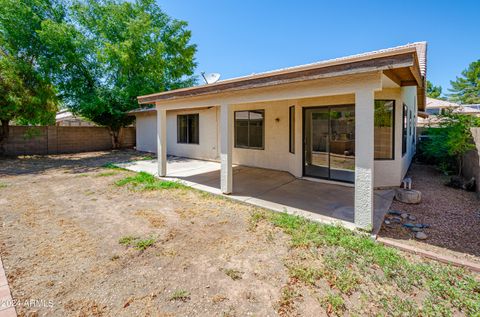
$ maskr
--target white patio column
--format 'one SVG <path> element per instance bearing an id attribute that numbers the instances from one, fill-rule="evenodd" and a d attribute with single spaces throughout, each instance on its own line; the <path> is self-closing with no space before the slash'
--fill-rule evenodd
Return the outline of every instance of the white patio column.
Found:
<path id="1" fill-rule="evenodd" d="M 374 206 L 374 91 L 370 88 L 356 91 L 355 96 L 355 146 L 356 150 L 355 157 L 355 177 L 354 210 L 354 221 L 357 226 L 364 229 L 372 230 Z"/>
<path id="2" fill-rule="evenodd" d="M 166 133 L 167 129 L 166 126 L 167 122 L 166 117 L 166 109 L 157 108 L 157 150 L 158 172 L 158 177 L 162 177 L 166 176 L 167 170 L 166 171 L 167 163 L 167 157 L 166 153 L 167 149 Z"/>
<path id="3" fill-rule="evenodd" d="M 233 179 L 232 156 L 233 127 L 233 113 L 230 109 L 230 106 L 227 104 L 222 104 L 220 107 L 220 148 L 221 170 L 221 189 L 222 193 L 227 194 L 231 194 L 233 189 Z"/>

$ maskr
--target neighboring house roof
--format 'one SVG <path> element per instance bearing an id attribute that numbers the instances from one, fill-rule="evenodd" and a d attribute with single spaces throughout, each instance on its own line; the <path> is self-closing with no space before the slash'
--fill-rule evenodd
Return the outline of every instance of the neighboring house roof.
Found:
<path id="1" fill-rule="evenodd" d="M 211 84 L 173 90 L 138 97 L 138 103 L 143 104 L 150 104 L 157 101 L 190 97 L 253 88 L 258 88 L 309 80 L 376 71 L 382 71 L 390 78 L 400 85 L 410 86 L 415 85 L 421 88 L 419 95 L 419 107 L 424 106 L 424 90 L 426 74 L 426 42 L 416 42 L 411 44 L 333 59 L 261 73 L 224 80 Z"/>
<path id="2" fill-rule="evenodd" d="M 64 109 L 59 111 L 56 114 L 56 123 L 57 125 L 70 126 L 95 126 L 95 124 L 81 117 L 75 115 L 68 110 Z"/>
<path id="3" fill-rule="evenodd" d="M 426 100 L 426 109 L 448 108 L 455 108 L 461 106 L 458 104 L 453 102 L 427 97 Z"/>

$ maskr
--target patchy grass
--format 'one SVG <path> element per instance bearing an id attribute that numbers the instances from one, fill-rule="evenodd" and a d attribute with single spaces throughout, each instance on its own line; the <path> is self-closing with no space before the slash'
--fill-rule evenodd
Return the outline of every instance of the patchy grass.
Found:
<path id="1" fill-rule="evenodd" d="M 122 170 L 124 169 L 117 166 L 113 163 L 109 162 L 110 163 L 107 163 L 103 165 L 102 166 L 102 167 L 110 169 L 115 169 Z"/>
<path id="2" fill-rule="evenodd" d="M 112 172 L 106 172 L 100 173 L 95 175 L 95 177 L 107 177 L 116 175 L 119 173 L 115 172 L 111 171 Z"/>
<path id="3" fill-rule="evenodd" d="M 176 189 L 184 189 L 189 188 L 179 182 L 171 181 L 167 181 L 159 179 L 148 173 L 144 172 L 139 172 L 133 176 L 129 176 L 122 179 L 114 183 L 118 186 L 122 186 L 129 185 L 132 189 L 141 191 L 146 190 Z"/>
<path id="4" fill-rule="evenodd" d="M 236 280 L 242 279 L 243 272 L 240 271 L 235 269 L 223 269 L 223 272 L 233 280 L 235 281 Z"/>
<path id="5" fill-rule="evenodd" d="M 0 189 L 8 187 L 7 186 L 7 184 L 2 182 L 0 182 Z"/>
<path id="6" fill-rule="evenodd" d="M 326 304 L 327 313 L 341 314 L 347 305 L 342 296 L 348 297 L 358 292 L 387 315 L 410 316 L 446 316 L 462 313 L 469 316 L 480 316 L 480 281 L 470 273 L 460 268 L 456 268 L 431 261 L 422 262 L 406 258 L 396 250 L 377 243 L 366 235 L 354 232 L 339 226 L 324 225 L 284 213 L 270 213 L 265 217 L 257 213 L 252 213 L 250 221 L 255 224 L 265 219 L 281 229 L 291 237 L 292 256 L 286 263 L 290 277 L 317 292 Z M 318 280 L 325 280 L 332 290 L 337 290 L 340 295 L 326 294 L 315 284 Z M 286 296 L 285 292 L 291 292 L 291 289 L 285 289 L 281 299 L 282 306 L 291 307 L 292 296 Z M 424 294 L 422 302 L 418 304 L 417 293 Z M 308 254 L 303 257 L 298 254 Z M 370 293 L 374 289 L 375 294 Z"/>
<path id="7" fill-rule="evenodd" d="M 119 243 L 128 247 L 134 247 L 138 250 L 142 251 L 148 248 L 149 247 L 153 246 L 156 241 L 156 239 L 152 237 L 151 238 L 141 239 L 139 237 L 131 236 L 124 236 L 126 237 L 122 237 L 119 241 Z"/>
<path id="8" fill-rule="evenodd" d="M 170 299 L 171 300 L 175 301 L 179 300 L 182 301 L 186 301 L 190 299 L 190 294 L 189 292 L 185 290 L 179 289 L 180 290 L 175 290 Z"/>
<path id="9" fill-rule="evenodd" d="M 131 246 L 137 239 L 139 239 L 138 237 L 130 236 L 126 236 L 119 239 L 119 244 L 127 246 Z"/>

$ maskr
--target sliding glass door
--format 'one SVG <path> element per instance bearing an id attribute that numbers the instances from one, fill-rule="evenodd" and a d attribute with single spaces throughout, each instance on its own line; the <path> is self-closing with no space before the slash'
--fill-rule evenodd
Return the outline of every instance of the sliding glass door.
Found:
<path id="1" fill-rule="evenodd" d="M 314 177 L 354 183 L 355 154 L 355 113 L 354 105 L 348 105 L 344 106 L 336 106 L 312 108 L 304 108 L 304 175 Z"/>

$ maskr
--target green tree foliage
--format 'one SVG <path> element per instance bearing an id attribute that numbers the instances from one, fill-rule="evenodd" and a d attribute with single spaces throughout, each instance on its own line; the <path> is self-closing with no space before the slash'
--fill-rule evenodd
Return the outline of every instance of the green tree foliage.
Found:
<path id="1" fill-rule="evenodd" d="M 458 102 L 462 104 L 475 104 L 480 103 L 480 60 L 471 63 L 468 68 L 463 71 L 460 77 L 457 77 L 455 81 L 451 81 L 452 88 L 450 89 L 451 93 L 449 96 L 452 100 Z"/>
<path id="2" fill-rule="evenodd" d="M 43 23 L 47 21 L 60 21 L 64 19 L 64 7 L 54 0 L 0 0 L 0 119 L 2 126 L 0 133 L 0 151 L 3 150 L 3 146 L 9 136 L 9 125 L 12 120 L 30 124 L 46 124 L 54 122 L 55 114 L 57 107 L 57 100 L 55 90 L 50 80 L 45 66 L 49 56 L 40 38 L 38 33 L 42 28 Z"/>
<path id="3" fill-rule="evenodd" d="M 118 1 L 114 0 L 85 0 L 75 2 L 71 7 L 70 21 L 59 23 L 48 22 L 44 24 L 40 36 L 54 56 L 50 60 L 50 68 L 55 71 L 55 81 L 67 106 L 74 112 L 96 123 L 110 128 L 114 145 L 118 146 L 118 134 L 121 128 L 131 123 L 133 119 L 125 113 L 138 107 L 136 97 L 140 95 L 190 86 L 196 82 L 192 75 L 196 65 L 195 61 L 196 45 L 190 44 L 191 32 L 186 29 L 188 23 L 172 19 L 163 12 L 154 0 Z"/>
<path id="4" fill-rule="evenodd" d="M 431 82 L 427 80 L 427 85 L 426 89 L 427 97 L 428 97 L 436 99 L 442 99 L 441 97 L 442 91 L 442 87 L 440 86 L 434 86 Z"/>
<path id="5" fill-rule="evenodd" d="M 420 153 L 423 158 L 432 163 L 436 164 L 445 172 L 457 172 L 459 176 L 462 172 L 463 162 L 463 157 L 466 152 L 475 148 L 472 138 L 471 127 L 480 127 L 480 118 L 466 114 L 456 113 L 451 110 L 449 110 L 444 113 L 439 115 L 439 127 L 429 127 L 426 132 L 429 137 L 426 141 L 422 141 L 420 148 Z"/>

